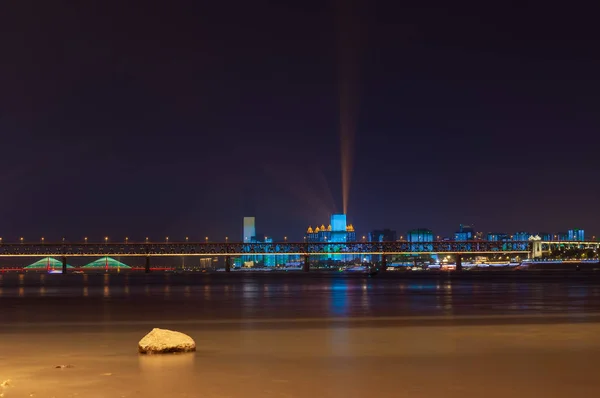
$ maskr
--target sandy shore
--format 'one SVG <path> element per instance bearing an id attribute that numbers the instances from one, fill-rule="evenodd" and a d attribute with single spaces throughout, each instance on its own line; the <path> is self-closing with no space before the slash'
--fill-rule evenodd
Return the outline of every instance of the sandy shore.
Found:
<path id="1" fill-rule="evenodd" d="M 506 397 L 542 396 L 547 397 L 592 397 L 600 395 L 600 381 L 597 377 L 597 359 L 600 352 L 600 323 L 580 324 L 387 327 L 376 328 L 362 327 L 307 328 L 272 330 L 203 330 L 196 328 L 183 329 L 197 340 L 198 352 L 191 354 L 160 356 L 137 355 L 136 343 L 147 331 L 100 330 L 94 333 L 69 332 L 3 333 L 0 360 L 0 378 L 11 380 L 11 385 L 3 390 L 4 397 L 241 397 Z M 61 369 L 57 365 L 73 365 Z"/>

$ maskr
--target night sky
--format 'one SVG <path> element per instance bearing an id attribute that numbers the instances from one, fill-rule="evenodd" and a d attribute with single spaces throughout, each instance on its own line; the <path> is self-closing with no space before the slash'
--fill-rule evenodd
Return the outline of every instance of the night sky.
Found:
<path id="1" fill-rule="evenodd" d="M 359 234 L 385 226 L 403 233 L 411 227 L 429 227 L 442 236 L 451 234 L 462 222 L 482 231 L 562 231 L 575 226 L 598 232 L 600 186 L 598 157 L 600 117 L 600 35 L 596 11 L 563 4 L 516 2 L 458 4 L 448 1 L 400 6 L 404 2 L 354 1 L 179 1 L 14 1 L 5 1 L 0 9 L 0 136 L 3 144 L 0 159 L 0 235 L 6 240 L 81 239 L 165 239 L 241 239 L 242 216 L 257 216 L 257 231 L 279 238 L 301 239 L 307 225 L 326 224 L 330 213 L 342 210 L 340 119 L 355 133 L 348 213 Z"/>

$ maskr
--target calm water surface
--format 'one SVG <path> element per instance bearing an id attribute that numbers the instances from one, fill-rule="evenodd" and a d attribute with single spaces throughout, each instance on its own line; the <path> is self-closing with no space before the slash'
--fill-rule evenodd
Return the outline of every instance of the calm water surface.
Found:
<path id="1" fill-rule="evenodd" d="M 329 275 L 121 274 L 74 275 L 4 274 L 0 276 L 0 381 L 11 378 L 10 386 L 3 389 L 4 396 L 76 397 L 314 397 L 469 397 L 542 396 L 546 397 L 599 396 L 600 384 L 596 376 L 600 366 L 600 278 L 593 275 L 569 274 L 449 278 L 432 276 L 402 278 L 395 276 L 374 277 Z M 196 354 L 149 358 L 136 354 L 137 341 L 153 327 L 171 328 L 190 334 L 198 344 Z M 62 364 L 72 364 L 73 368 L 57 369 Z"/>

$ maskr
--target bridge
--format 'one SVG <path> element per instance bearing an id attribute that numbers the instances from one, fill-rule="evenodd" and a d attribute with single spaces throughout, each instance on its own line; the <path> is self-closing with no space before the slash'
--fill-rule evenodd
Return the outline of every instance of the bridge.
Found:
<path id="1" fill-rule="evenodd" d="M 225 257 L 226 271 L 230 270 L 230 257 L 259 255 L 263 256 L 284 255 L 296 255 L 304 257 L 304 270 L 308 272 L 309 256 L 346 255 L 377 255 L 381 257 L 382 269 L 386 268 L 387 255 L 450 254 L 455 255 L 457 271 L 462 268 L 461 255 L 494 254 L 524 254 L 531 258 L 541 258 L 544 252 L 548 252 L 558 247 L 589 248 L 598 249 L 600 242 L 546 242 L 531 237 L 529 241 L 488 241 L 482 240 L 458 241 L 410 242 L 405 241 L 387 242 L 345 242 L 341 243 L 325 242 L 290 242 L 268 243 L 208 242 L 149 242 L 139 243 L 127 241 L 123 243 L 110 242 L 98 243 L 45 243 L 0 243 L 0 257 L 62 257 L 63 273 L 67 272 L 67 257 L 117 256 L 122 257 L 146 257 L 145 271 L 150 272 L 150 257 L 181 256 L 198 256 Z"/>

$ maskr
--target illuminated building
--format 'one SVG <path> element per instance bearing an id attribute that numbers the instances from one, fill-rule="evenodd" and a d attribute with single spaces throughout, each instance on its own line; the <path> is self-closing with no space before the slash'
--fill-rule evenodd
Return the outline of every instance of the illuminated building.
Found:
<path id="1" fill-rule="evenodd" d="M 255 224 L 255 217 L 244 217 L 243 222 L 243 232 L 242 241 L 245 243 L 251 243 L 253 239 L 255 239 L 256 235 Z"/>
<path id="2" fill-rule="evenodd" d="M 505 241 L 509 240 L 509 238 L 508 234 L 502 233 L 488 233 L 487 236 L 487 240 L 490 241 Z"/>
<path id="3" fill-rule="evenodd" d="M 527 232 L 519 231 L 520 232 L 515 232 L 511 237 L 513 241 L 527 241 L 531 235 L 531 234 Z"/>
<path id="4" fill-rule="evenodd" d="M 347 224 L 347 219 L 345 214 L 333 214 L 331 217 L 330 223 L 327 227 L 323 224 L 313 229 L 310 225 L 306 231 L 305 240 L 309 243 L 333 243 L 356 242 L 356 233 L 352 224 Z M 349 261 L 354 256 L 340 255 L 326 255 L 324 256 L 319 256 L 321 260 L 328 260 Z"/>
<path id="5" fill-rule="evenodd" d="M 324 224 L 313 229 L 310 225 L 306 232 L 306 242 L 330 242 L 334 243 L 347 242 L 356 242 L 356 234 L 352 224 L 347 224 L 345 214 L 335 214 L 331 216 L 331 223 L 326 227 Z"/>
<path id="6" fill-rule="evenodd" d="M 585 237 L 584 230 L 582 229 L 572 229 L 568 230 L 568 240 L 571 241 L 585 241 Z"/>
<path id="7" fill-rule="evenodd" d="M 454 240 L 457 241 L 466 241 L 473 240 L 475 233 L 474 235 L 474 230 L 471 226 L 460 224 L 459 229 L 459 231 L 454 234 Z"/>
<path id="8" fill-rule="evenodd" d="M 241 256 L 240 258 L 234 259 L 234 267 L 253 267 L 257 265 L 261 265 L 267 267 L 273 267 L 277 265 L 278 261 L 284 264 L 289 261 L 290 256 L 260 255 L 253 254 Z M 273 244 L 273 239 L 261 233 L 256 233 L 255 217 L 244 217 L 243 222 L 243 242 L 248 244 L 259 243 L 264 243 Z"/>
<path id="9" fill-rule="evenodd" d="M 407 241 L 410 242 L 420 243 L 425 242 L 434 242 L 434 236 L 432 231 L 428 229 L 413 229 L 408 231 L 407 236 Z"/>

